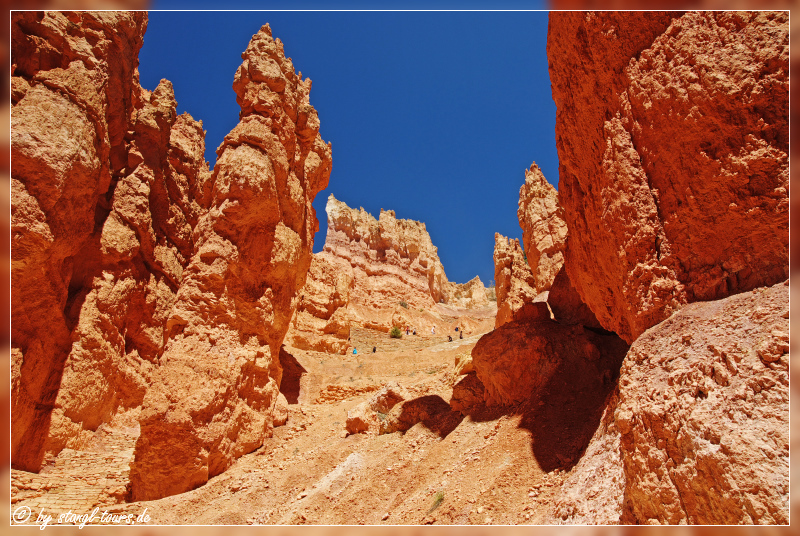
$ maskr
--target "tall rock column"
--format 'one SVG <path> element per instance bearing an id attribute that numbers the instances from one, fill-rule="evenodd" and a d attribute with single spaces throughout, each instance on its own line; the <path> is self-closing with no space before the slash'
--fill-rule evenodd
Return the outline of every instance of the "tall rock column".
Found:
<path id="1" fill-rule="evenodd" d="M 564 261 L 563 253 L 567 236 L 567 228 L 563 209 L 559 203 L 557 190 L 548 183 L 535 161 L 525 173 L 525 182 L 520 190 L 518 217 L 523 233 L 523 241 L 525 254 L 535 280 L 535 288 L 537 293 L 549 290 Z"/>
<path id="2" fill-rule="evenodd" d="M 570 233 L 565 258 L 569 279 L 603 326 L 630 342 L 687 303 L 717 299 L 788 278 L 788 88 L 789 53 L 788 12 L 594 13 L 551 13 L 547 44 L 550 74 L 557 110 L 556 139 L 560 162 L 559 193 Z"/>
<path id="3" fill-rule="evenodd" d="M 256 449 L 271 435 L 272 417 L 281 378 L 279 351 L 311 262 L 313 235 L 319 226 L 312 205 L 315 195 L 327 185 L 331 167 L 331 148 L 319 136 L 319 118 L 308 100 L 311 82 L 295 73 L 291 60 L 285 57 L 282 42 L 273 38 L 267 24 L 251 39 L 232 84 L 241 108 L 240 122 L 225 138 L 217 151 L 219 158 L 213 171 L 210 210 L 197 224 L 195 247 L 166 325 L 167 342 L 153 383 L 144 399 L 140 420 L 141 429 L 131 473 L 133 500 L 153 499 L 191 490 L 228 468 L 238 457 Z"/>

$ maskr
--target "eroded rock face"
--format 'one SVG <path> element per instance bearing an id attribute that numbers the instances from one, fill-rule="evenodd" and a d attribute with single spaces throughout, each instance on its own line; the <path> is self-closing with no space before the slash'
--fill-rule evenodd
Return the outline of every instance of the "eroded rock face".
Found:
<path id="1" fill-rule="evenodd" d="M 762 288 L 715 302 L 693 304 L 642 335 L 630 349 L 620 373 L 620 401 L 614 416 L 621 435 L 621 452 L 626 473 L 626 503 L 622 522 L 648 523 L 652 520 L 674 524 L 684 521 L 695 524 L 772 524 L 789 522 L 789 306 L 788 285 L 782 283 L 769 288 Z"/>
<path id="2" fill-rule="evenodd" d="M 567 235 L 567 227 L 564 216 L 564 212 L 559 203 L 557 190 L 548 183 L 535 161 L 525 173 L 525 182 L 520 190 L 518 217 L 523 233 L 524 251 L 535 282 L 534 289 L 539 293 L 548 290 L 564 262 L 563 252 Z"/>
<path id="3" fill-rule="evenodd" d="M 301 292 L 299 304 L 285 343 L 296 348 L 343 354 L 349 345 L 350 327 L 350 320 L 347 307 L 354 278 L 353 269 L 347 261 L 326 252 L 321 252 L 313 255 L 305 286 Z"/>
<path id="4" fill-rule="evenodd" d="M 236 458 L 261 446 L 264 439 L 270 436 L 281 377 L 279 352 L 311 263 L 313 238 L 318 225 L 312 205 L 313 197 L 327 185 L 331 167 L 331 148 L 319 136 L 319 119 L 309 102 L 310 80 L 302 80 L 285 54 L 280 40 L 273 39 L 267 24 L 250 41 L 232 85 L 242 110 L 240 123 L 225 137 L 217 152 L 219 158 L 213 172 L 209 211 L 197 224 L 194 250 L 166 323 L 167 340 L 161 362 L 143 402 L 139 420 L 141 431 L 131 472 L 132 494 L 135 500 L 153 499 L 190 490 L 226 469 Z"/>
<path id="5" fill-rule="evenodd" d="M 783 283 L 715 301 L 688 305 L 669 319 L 648 330 L 632 345 L 621 367 L 618 396 L 609 406 L 614 419 L 601 427 L 592 442 L 605 447 L 591 447 L 572 477 L 577 482 L 590 480 L 601 465 L 609 475 L 624 472 L 620 485 L 610 485 L 594 500 L 575 503 L 571 494 L 566 493 L 554 516 L 564 522 L 621 523 L 764 524 L 788 523 L 789 515 L 789 308 L 788 286 Z M 608 512 L 610 504 L 618 504 L 616 518 Z"/>
<path id="6" fill-rule="evenodd" d="M 489 305 L 489 293 L 478 276 L 465 283 L 461 284 L 452 282 L 448 282 L 446 286 L 445 299 L 445 303 L 456 307 L 472 309 L 485 307 Z"/>
<path id="7" fill-rule="evenodd" d="M 496 232 L 494 254 L 495 276 L 497 303 L 498 308 L 495 323 L 495 329 L 514 319 L 515 313 L 527 303 L 532 303 L 538 294 L 536 290 L 536 279 L 525 259 L 524 254 L 517 239 L 510 240 Z"/>
<path id="8" fill-rule="evenodd" d="M 565 260 L 569 277 L 581 297 L 605 327 L 629 342 L 689 302 L 717 299 L 788 278 L 788 14 L 784 12 L 596 13 L 551 13 L 547 46 L 557 117 L 556 134 L 560 163 L 559 194 L 570 234 Z"/>
<path id="9" fill-rule="evenodd" d="M 12 19 L 12 106 L 11 115 L 12 219 L 12 345 L 22 361 L 12 372 L 12 467 L 38 472 L 46 453 L 56 453 L 67 445 L 79 449 L 95 428 L 141 403 L 150 374 L 163 346 L 162 327 L 192 248 L 192 229 L 205 210 L 201 194 L 209 171 L 202 156 L 204 134 L 200 125 L 186 115 L 177 119 L 171 84 L 165 80 L 151 93 L 138 86 L 137 60 L 148 18 L 145 12 L 14 13 Z"/>
<path id="10" fill-rule="evenodd" d="M 303 349 L 344 353 L 348 345 L 350 326 L 355 325 L 387 332 L 393 327 L 415 326 L 419 330 L 446 324 L 436 310 L 437 303 L 464 308 L 489 307 L 489 294 L 478 276 L 463 285 L 448 281 L 441 262 L 423 222 L 396 218 L 394 211 L 381 211 L 378 221 L 363 209 L 352 209 L 331 194 L 327 202 L 328 229 L 324 251 L 315 255 L 287 341 L 292 346 Z"/>

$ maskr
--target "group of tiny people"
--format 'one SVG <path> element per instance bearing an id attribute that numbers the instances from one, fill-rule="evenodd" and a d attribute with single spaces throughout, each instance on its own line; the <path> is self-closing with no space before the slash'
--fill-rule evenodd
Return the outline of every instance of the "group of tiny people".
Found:
<path id="1" fill-rule="evenodd" d="M 407 336 L 412 334 L 417 335 L 416 329 L 409 326 L 405 326 L 403 330 L 404 330 Z M 454 330 L 455 332 L 459 333 L 459 339 L 463 339 L 464 330 L 457 325 Z M 431 326 L 431 335 L 436 335 L 435 326 Z M 453 342 L 453 336 L 448 334 L 448 342 Z M 357 355 L 357 348 L 353 347 L 352 355 Z M 373 345 L 372 353 L 376 353 L 377 347 Z"/>

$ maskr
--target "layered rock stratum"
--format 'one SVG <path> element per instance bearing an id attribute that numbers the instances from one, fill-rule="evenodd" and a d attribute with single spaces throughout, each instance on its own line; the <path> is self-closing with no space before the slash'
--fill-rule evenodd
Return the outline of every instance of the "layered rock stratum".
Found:
<path id="1" fill-rule="evenodd" d="M 689 302 L 717 299 L 788 278 L 788 45 L 788 12 L 596 13 L 574 12 L 551 14 L 547 44 L 550 74 L 557 111 L 556 139 L 560 163 L 559 196 L 569 230 L 565 261 L 571 282 L 603 326 L 630 342 Z"/>
<path id="2" fill-rule="evenodd" d="M 213 173 L 206 162 L 203 125 L 185 114 L 178 117 L 172 85 L 164 79 L 152 93 L 139 86 L 137 64 L 148 15 L 142 12 L 22 13 L 12 17 L 12 356 L 12 467 L 35 472 L 62 448 L 85 449 L 102 425 L 141 427 L 130 477 L 133 498 L 156 498 L 189 490 L 228 467 L 236 458 L 260 446 L 271 431 L 281 377 L 279 351 L 311 261 L 312 238 L 318 226 L 311 201 L 327 185 L 331 167 L 331 148 L 319 138 L 319 120 L 308 100 L 310 81 L 301 79 L 266 25 L 252 38 L 233 83 L 242 110 L 240 122 L 221 144 Z"/>
<path id="3" fill-rule="evenodd" d="M 441 330 L 450 324 L 442 318 L 449 308 L 477 309 L 491 308 L 487 290 L 478 276 L 463 285 L 449 281 L 424 223 L 397 218 L 393 210 L 381 210 L 378 220 L 363 209 L 352 209 L 331 194 L 326 205 L 328 228 L 324 250 L 316 254 L 286 343 L 297 348 L 342 353 L 349 347 L 350 326 L 365 327 L 387 332 L 394 326 L 401 328 L 410 327 L 426 333 L 432 328 Z"/>

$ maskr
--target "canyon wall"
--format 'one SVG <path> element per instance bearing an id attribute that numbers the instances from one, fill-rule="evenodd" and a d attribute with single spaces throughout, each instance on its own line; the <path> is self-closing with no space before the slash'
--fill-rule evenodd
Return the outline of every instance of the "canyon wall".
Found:
<path id="1" fill-rule="evenodd" d="M 78 448 L 85 437 L 115 413 L 139 405 L 163 345 L 160 329 L 170 308 L 192 249 L 192 227 L 205 209 L 201 194 L 193 204 L 188 198 L 204 191 L 209 172 L 202 158 L 203 131 L 188 115 L 177 119 L 171 85 L 164 80 L 152 94 L 138 86 L 137 58 L 148 19 L 146 13 L 45 13 L 26 12 L 12 14 L 12 85 L 11 136 L 12 214 L 12 467 L 38 472 L 46 453 L 58 452 L 66 443 Z"/>
<path id="2" fill-rule="evenodd" d="M 462 285 L 449 281 L 424 223 L 411 220 L 397 219 L 394 211 L 382 210 L 377 220 L 363 209 L 352 209 L 331 194 L 327 202 L 328 228 L 324 251 L 315 255 L 287 341 L 290 346 L 309 350 L 343 352 L 347 349 L 351 324 L 387 332 L 394 326 L 411 326 L 426 332 L 432 328 L 446 325 L 437 308 L 437 304 L 461 308 L 484 308 L 490 306 L 487 291 L 478 277 Z"/>
<path id="3" fill-rule="evenodd" d="M 282 374 L 278 354 L 311 262 L 313 237 L 318 225 L 311 202 L 328 183 L 332 149 L 319 138 L 319 120 L 308 99 L 311 81 L 301 79 L 266 25 L 252 38 L 233 81 L 242 119 L 219 146 L 216 169 L 208 170 L 202 125 L 187 114 L 177 115 L 172 85 L 164 79 L 152 93 L 139 86 L 137 64 L 147 22 L 146 12 L 43 13 L 13 13 L 12 22 L 12 467 L 36 472 L 63 448 L 84 449 L 102 424 L 140 430 L 131 471 L 131 498 L 150 499 L 190 490 L 226 468 L 239 456 L 258 448 L 270 433 Z"/>
<path id="4" fill-rule="evenodd" d="M 565 262 L 571 282 L 602 325 L 629 342 L 689 302 L 712 300 L 784 280 L 788 275 L 788 14 L 784 12 L 602 13 L 553 13 L 550 18 L 547 47 L 554 100 L 557 106 L 556 139 L 560 162 L 559 196 L 569 230 Z"/>
<path id="5" fill-rule="evenodd" d="M 788 13 L 708 13 L 551 13 L 547 48 L 557 112 L 557 145 L 561 162 L 559 192 L 569 231 L 565 262 L 566 279 L 602 325 L 633 344 L 622 362 L 617 390 L 608 397 L 599 427 L 559 494 L 551 521 L 561 523 L 702 524 L 787 523 L 789 514 L 788 257 Z M 557 278 L 566 298 L 573 291 Z"/>

